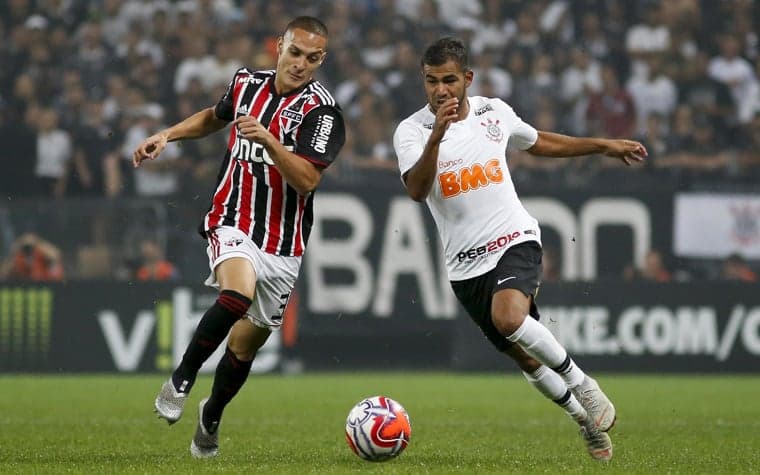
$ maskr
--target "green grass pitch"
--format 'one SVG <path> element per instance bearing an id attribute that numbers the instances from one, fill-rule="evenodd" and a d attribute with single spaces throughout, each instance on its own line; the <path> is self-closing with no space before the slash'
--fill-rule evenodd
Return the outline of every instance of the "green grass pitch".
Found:
<path id="1" fill-rule="evenodd" d="M 574 423 L 515 374 L 410 373 L 308 374 L 291 376 L 253 375 L 227 410 L 220 431 L 220 456 L 211 460 L 194 460 L 187 449 L 195 428 L 198 401 L 209 391 L 211 378 L 200 377 L 183 419 L 171 427 L 154 416 L 151 403 L 164 378 L 155 375 L 103 376 L 0 375 L 0 473 L 293 473 L 371 473 L 394 474 L 448 473 L 474 474 L 495 473 L 685 473 L 758 473 L 760 465 L 760 376 L 638 376 L 603 374 L 597 377 L 617 406 L 619 419 L 611 432 L 615 456 L 609 464 L 594 462 L 586 453 Z M 400 457 L 385 463 L 364 462 L 354 455 L 344 441 L 343 428 L 346 415 L 353 404 L 364 397 L 383 393 L 401 402 L 409 412 L 413 429 L 410 446 Z"/>

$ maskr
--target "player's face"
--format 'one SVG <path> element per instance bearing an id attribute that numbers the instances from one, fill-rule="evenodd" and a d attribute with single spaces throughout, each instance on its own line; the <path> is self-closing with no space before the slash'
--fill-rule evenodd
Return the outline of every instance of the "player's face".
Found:
<path id="1" fill-rule="evenodd" d="M 311 79 L 314 72 L 322 63 L 326 55 L 327 39 L 322 36 L 297 28 L 288 31 L 278 41 L 278 49 L 277 70 L 275 86 L 278 93 L 282 94 L 301 87 Z"/>
<path id="2" fill-rule="evenodd" d="M 424 85 L 427 98 L 430 107 L 433 113 L 436 113 L 440 105 L 447 100 L 453 97 L 457 98 L 461 107 L 465 104 L 466 90 L 472 82 L 473 74 L 471 70 L 463 71 L 460 65 L 452 60 L 449 60 L 440 66 L 424 65 L 423 67 Z"/>

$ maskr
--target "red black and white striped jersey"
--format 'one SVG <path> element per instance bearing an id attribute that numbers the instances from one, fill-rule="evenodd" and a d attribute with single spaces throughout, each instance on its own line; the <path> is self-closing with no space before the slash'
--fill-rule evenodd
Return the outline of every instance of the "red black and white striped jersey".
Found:
<path id="1" fill-rule="evenodd" d="M 233 226 L 250 236 L 254 243 L 267 253 L 286 256 L 300 256 L 304 252 L 313 221 L 313 192 L 301 197 L 285 180 L 262 145 L 243 138 L 234 126 L 230 132 L 227 149 L 219 174 L 211 205 L 202 224 L 202 234 L 218 226 Z M 314 80 L 286 95 L 278 95 L 274 87 L 275 71 L 253 71 L 242 67 L 236 74 L 215 108 L 217 118 L 229 121 L 244 115 L 252 115 L 273 134 L 289 150 L 320 168 L 325 168 L 333 162 L 345 141 L 345 128 L 340 107 L 322 84 Z"/>

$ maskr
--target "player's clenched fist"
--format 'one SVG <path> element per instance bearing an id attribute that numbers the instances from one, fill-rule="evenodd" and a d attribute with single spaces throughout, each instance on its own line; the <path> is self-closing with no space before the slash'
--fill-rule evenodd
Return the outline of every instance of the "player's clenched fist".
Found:
<path id="1" fill-rule="evenodd" d="M 156 134 L 149 137 L 140 144 L 133 154 L 133 165 L 136 169 L 145 160 L 151 160 L 157 158 L 166 146 L 167 142 L 167 137 L 163 134 Z"/>
<path id="2" fill-rule="evenodd" d="M 237 128 L 241 136 L 246 139 L 263 145 L 268 140 L 272 139 L 273 137 L 269 131 L 254 117 L 250 116 L 240 116 L 233 122 L 233 126 Z"/>
<path id="3" fill-rule="evenodd" d="M 456 122 L 458 118 L 458 114 L 459 100 L 455 97 L 451 97 L 440 103 L 436 115 L 434 126 L 437 129 L 441 131 L 441 134 L 445 133 L 448 127 L 452 122 Z"/>

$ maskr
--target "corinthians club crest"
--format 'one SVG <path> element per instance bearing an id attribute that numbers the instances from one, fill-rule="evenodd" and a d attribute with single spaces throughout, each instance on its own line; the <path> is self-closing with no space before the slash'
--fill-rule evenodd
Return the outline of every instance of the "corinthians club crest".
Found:
<path id="1" fill-rule="evenodd" d="M 732 233 L 734 238 L 740 245 L 747 246 L 757 243 L 760 239 L 760 208 L 754 207 L 749 204 L 730 205 L 730 210 L 734 220 Z"/>
<path id="2" fill-rule="evenodd" d="M 500 121 L 498 119 L 494 121 L 487 117 L 486 122 L 481 122 L 481 125 L 486 128 L 486 137 L 494 142 L 499 143 L 503 140 L 503 131 L 498 125 Z"/>

